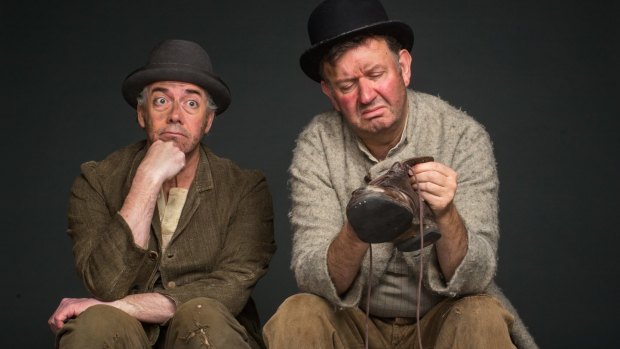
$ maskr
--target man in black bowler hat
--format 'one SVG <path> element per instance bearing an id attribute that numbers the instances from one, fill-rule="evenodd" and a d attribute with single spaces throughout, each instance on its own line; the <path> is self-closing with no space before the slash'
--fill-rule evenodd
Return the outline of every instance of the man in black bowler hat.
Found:
<path id="1" fill-rule="evenodd" d="M 298 137 L 290 171 L 292 205 L 290 219 L 294 234 L 291 266 L 302 293 L 288 298 L 264 327 L 264 339 L 269 348 L 436 348 L 532 348 L 536 345 L 510 304 L 493 282 L 496 269 L 498 236 L 497 205 L 498 181 L 491 142 L 483 127 L 468 115 L 436 97 L 410 90 L 413 32 L 407 24 L 389 19 L 379 0 L 325 0 L 310 15 L 308 26 L 311 47 L 301 55 L 301 69 L 316 82 L 333 106 L 333 110 L 314 117 Z M 426 211 L 435 231 L 422 230 L 422 218 L 413 218 Z"/>
<path id="2" fill-rule="evenodd" d="M 255 284 L 265 273 L 274 251 L 272 201 L 264 176 L 258 171 L 241 169 L 229 160 L 218 157 L 200 141 L 211 128 L 214 117 L 223 113 L 230 104 L 229 88 L 213 71 L 210 58 L 201 46 L 193 42 L 181 40 L 166 40 L 154 48 L 145 66 L 129 74 L 122 84 L 123 97 L 137 112 L 138 125 L 145 131 L 146 139 L 116 151 L 100 162 L 85 162 L 72 187 L 69 208 L 69 234 L 72 239 L 76 268 L 93 298 L 84 299 L 64 298 L 48 322 L 56 337 L 57 348 L 258 348 L 263 346 L 257 312 L 250 295 Z"/>

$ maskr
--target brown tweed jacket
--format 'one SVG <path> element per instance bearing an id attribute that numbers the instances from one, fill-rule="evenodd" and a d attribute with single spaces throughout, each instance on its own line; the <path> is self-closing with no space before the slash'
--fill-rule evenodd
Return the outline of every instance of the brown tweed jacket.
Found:
<path id="1" fill-rule="evenodd" d="M 208 297 L 223 303 L 260 344 L 260 326 L 257 313 L 250 295 L 257 281 L 266 273 L 269 262 L 276 248 L 273 235 L 273 216 L 271 196 L 264 176 L 257 171 L 243 170 L 230 161 L 216 156 L 203 144 L 200 162 L 177 228 L 165 252 L 161 253 L 160 221 L 156 209 L 152 222 L 150 243 L 146 251 L 133 243 L 130 228 L 118 213 L 130 188 L 136 170 L 146 152 L 145 141 L 117 150 L 101 162 L 90 161 L 81 165 L 81 175 L 77 177 L 72 187 L 68 212 L 69 234 L 72 239 L 76 267 L 86 286 L 95 298 L 107 301 L 116 300 L 133 293 L 159 292 L 169 297 L 178 305 L 197 297 Z M 151 324 L 146 331 L 153 342 L 157 338 L 159 327 Z"/>

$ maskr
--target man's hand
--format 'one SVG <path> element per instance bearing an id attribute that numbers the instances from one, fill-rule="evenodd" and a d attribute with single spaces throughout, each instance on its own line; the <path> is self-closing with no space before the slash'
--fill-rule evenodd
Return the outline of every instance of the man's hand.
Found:
<path id="1" fill-rule="evenodd" d="M 436 217 L 440 217 L 446 214 L 449 210 L 457 190 L 457 173 L 452 169 L 444 165 L 437 162 L 427 162 L 415 165 L 409 169 L 409 173 L 412 185 L 415 191 L 419 188 L 420 194 L 432 210 Z"/>
<path id="2" fill-rule="evenodd" d="M 149 147 L 145 156 L 137 170 L 130 190 L 121 209 L 119 211 L 131 229 L 134 239 L 135 244 L 143 248 L 148 246 L 150 227 L 158 195 L 165 181 L 176 176 L 184 167 L 186 159 L 185 154 L 172 142 L 165 142 L 157 140 Z"/>
<path id="3" fill-rule="evenodd" d="M 78 316 L 87 309 L 94 305 L 100 304 L 104 304 L 103 302 L 90 298 L 63 298 L 56 310 L 51 316 L 48 321 L 48 324 L 55 335 L 68 320 Z"/>
<path id="4" fill-rule="evenodd" d="M 129 295 L 121 299 L 111 302 L 104 302 L 91 298 L 66 298 L 62 300 L 59 306 L 49 319 L 48 323 L 53 333 L 57 333 L 64 324 L 70 319 L 78 316 L 93 305 L 104 304 L 121 310 L 139 321 L 149 323 L 163 323 L 172 317 L 176 310 L 176 305 L 171 299 L 163 295 L 156 293 L 139 294 Z"/>
<path id="5" fill-rule="evenodd" d="M 344 294 L 350 287 L 359 272 L 364 256 L 370 245 L 360 240 L 348 222 L 343 225 L 340 232 L 332 242 L 328 248 L 327 259 L 328 271 L 338 295 Z"/>
<path id="6" fill-rule="evenodd" d="M 457 173 L 452 169 L 442 164 L 435 162 L 428 162 L 418 164 L 410 168 L 409 173 L 414 190 L 420 189 L 420 194 L 430 207 L 434 214 L 437 225 L 443 237 L 435 243 L 439 264 L 446 281 L 450 280 L 466 254 L 468 243 L 467 230 L 453 202 L 457 188 Z"/>
<path id="7" fill-rule="evenodd" d="M 145 176 L 149 176 L 154 180 L 161 185 L 165 181 L 174 177 L 184 168 L 186 159 L 184 153 L 176 146 L 174 142 L 166 142 L 158 140 L 151 144 L 145 156 L 138 169 L 139 175 Z"/>

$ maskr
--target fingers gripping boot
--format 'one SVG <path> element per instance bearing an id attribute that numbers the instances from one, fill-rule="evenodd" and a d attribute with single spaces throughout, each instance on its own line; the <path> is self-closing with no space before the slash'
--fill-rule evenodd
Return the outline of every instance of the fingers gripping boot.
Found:
<path id="1" fill-rule="evenodd" d="M 371 181 L 365 186 L 354 191 L 346 209 L 347 219 L 361 240 L 370 243 L 379 243 L 393 241 L 401 251 L 413 251 L 421 248 L 419 230 L 419 199 L 418 195 L 411 186 L 408 173 L 409 167 L 413 166 L 418 163 L 433 161 L 433 157 L 419 157 L 402 162 L 395 162 L 387 172 Z M 424 202 L 424 246 L 430 245 L 435 242 L 440 236 L 429 207 Z"/>

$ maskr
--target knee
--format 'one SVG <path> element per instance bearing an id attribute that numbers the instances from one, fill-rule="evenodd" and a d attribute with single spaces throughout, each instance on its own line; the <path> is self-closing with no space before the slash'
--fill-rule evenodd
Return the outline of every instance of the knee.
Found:
<path id="1" fill-rule="evenodd" d="M 129 322 L 138 322 L 123 311 L 107 305 L 96 305 L 89 308 L 73 320 L 75 331 L 86 333 L 88 333 L 92 336 L 104 336 L 110 333 L 118 333 L 118 329 L 123 329 L 127 328 Z"/>
<path id="2" fill-rule="evenodd" d="M 311 324 L 323 318 L 328 314 L 334 313 L 334 308 L 323 298 L 312 294 L 302 293 L 288 297 L 280 306 L 272 318 L 269 322 L 278 322 L 290 326 L 294 326 L 300 324 L 304 326 L 312 326 Z"/>
<path id="3" fill-rule="evenodd" d="M 166 347 L 176 347 L 182 342 L 184 347 L 202 347 L 206 343 L 215 347 L 232 347 L 239 348 L 247 346 L 248 336 L 244 327 L 239 323 L 228 309 L 220 302 L 211 298 L 199 297 L 186 302 L 179 306 L 168 326 L 166 337 Z"/>
<path id="4" fill-rule="evenodd" d="M 107 343 L 111 342 L 124 341 L 128 338 L 141 338 L 145 336 L 142 326 L 138 321 L 124 312 L 111 306 L 103 305 L 95 305 L 86 310 L 76 318 L 71 320 L 63 326 L 58 335 L 58 339 L 59 343 Z M 66 347 L 76 347 L 70 345 Z"/>
<path id="5" fill-rule="evenodd" d="M 466 323 L 470 326 L 486 327 L 490 325 L 495 327 L 499 324 L 504 323 L 511 327 L 514 321 L 514 317 L 494 298 L 488 295 L 476 295 L 465 297 L 455 302 L 454 306 L 450 310 L 447 317 L 462 323 Z"/>
<path id="6" fill-rule="evenodd" d="M 204 297 L 199 297 L 186 302 L 178 307 L 172 319 L 171 325 L 173 324 L 178 327 L 189 327 L 193 328 L 197 326 L 208 326 L 213 323 L 219 323 L 224 318 L 232 317 L 232 315 L 222 303 L 213 299 Z"/>

